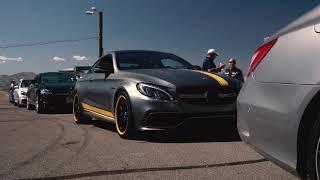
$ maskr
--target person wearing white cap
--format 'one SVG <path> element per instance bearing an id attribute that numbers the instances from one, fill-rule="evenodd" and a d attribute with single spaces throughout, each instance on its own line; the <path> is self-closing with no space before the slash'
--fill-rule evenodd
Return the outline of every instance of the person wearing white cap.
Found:
<path id="1" fill-rule="evenodd" d="M 215 49 L 209 49 L 207 53 L 207 55 L 203 63 L 202 70 L 205 71 L 217 73 L 221 72 L 221 71 L 225 66 L 224 64 L 220 64 L 220 67 L 216 67 L 215 62 L 214 64 L 215 57 L 220 55 L 219 54 Z"/>

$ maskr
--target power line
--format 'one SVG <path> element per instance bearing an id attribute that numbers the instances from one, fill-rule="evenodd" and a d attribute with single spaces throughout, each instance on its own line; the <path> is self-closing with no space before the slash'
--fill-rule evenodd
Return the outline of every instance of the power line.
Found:
<path id="1" fill-rule="evenodd" d="M 26 43 L 22 43 L 10 45 L 4 46 L 0 46 L 0 49 L 14 48 L 23 47 L 38 46 L 51 44 L 64 43 L 70 43 L 83 41 L 90 40 L 98 40 L 98 37 L 87 37 L 85 38 L 74 39 L 64 40 L 47 41 L 42 42 Z"/>

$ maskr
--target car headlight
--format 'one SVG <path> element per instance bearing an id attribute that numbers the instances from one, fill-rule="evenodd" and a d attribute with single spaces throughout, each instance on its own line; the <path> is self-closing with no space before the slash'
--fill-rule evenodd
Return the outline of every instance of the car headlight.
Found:
<path id="1" fill-rule="evenodd" d="M 42 89 L 40 90 L 41 94 L 45 95 L 52 94 L 52 92 L 50 90 L 46 89 Z"/>
<path id="2" fill-rule="evenodd" d="M 140 93 L 144 95 L 158 100 L 171 101 L 173 100 L 173 97 L 167 92 L 159 87 L 152 85 L 142 83 L 138 83 L 140 84 L 137 84 L 137 88 Z"/>

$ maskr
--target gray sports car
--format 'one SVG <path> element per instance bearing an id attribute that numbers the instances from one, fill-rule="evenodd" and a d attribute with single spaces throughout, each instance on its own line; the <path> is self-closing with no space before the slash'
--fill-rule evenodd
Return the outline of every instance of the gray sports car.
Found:
<path id="1" fill-rule="evenodd" d="M 91 67 L 87 74 L 78 80 L 75 87 L 73 113 L 75 123 L 81 123 L 90 120 L 94 117 L 114 121 L 117 132 L 121 137 L 126 138 L 133 135 L 135 131 L 156 130 L 160 130 L 177 127 L 188 120 L 200 121 L 206 118 L 211 118 L 215 119 L 236 116 L 236 99 L 241 86 L 241 82 L 222 75 L 195 70 L 191 64 L 176 55 L 167 53 L 152 51 L 116 51 L 102 57 Z"/>

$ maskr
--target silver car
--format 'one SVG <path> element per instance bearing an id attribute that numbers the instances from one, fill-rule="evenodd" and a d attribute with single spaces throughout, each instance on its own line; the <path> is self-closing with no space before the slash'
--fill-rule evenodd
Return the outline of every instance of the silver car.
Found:
<path id="1" fill-rule="evenodd" d="M 115 51 L 99 59 L 90 69 L 88 73 L 77 81 L 74 94 L 74 119 L 77 124 L 91 119 L 91 117 L 97 117 L 114 122 L 118 133 L 121 137 L 129 137 L 136 131 L 156 130 L 174 128 L 189 120 L 200 122 L 207 118 L 215 118 L 219 122 L 218 117 L 221 121 L 225 121 L 225 117 L 236 117 L 236 99 L 241 86 L 241 82 L 224 75 L 205 72 L 196 70 L 192 70 L 193 66 L 183 59 L 173 54 L 153 51 L 134 51 Z"/>
<path id="2" fill-rule="evenodd" d="M 15 86 L 15 88 L 13 94 L 14 101 L 14 105 L 17 105 L 19 107 L 25 106 L 27 103 L 27 98 L 26 94 L 28 90 L 28 88 L 32 80 L 25 80 L 21 79 L 18 84 L 18 86 Z"/>
<path id="3" fill-rule="evenodd" d="M 237 102 L 238 130 L 241 137 L 245 142 L 251 145 L 259 152 L 280 165 L 282 167 L 303 178 L 315 179 L 319 179 L 320 161 L 320 141 L 319 137 L 320 133 L 320 69 L 320 6 L 317 7 L 288 25 L 266 40 L 266 43 L 261 46 L 255 53 L 252 58 L 248 73 L 248 78 L 239 94 Z"/>

